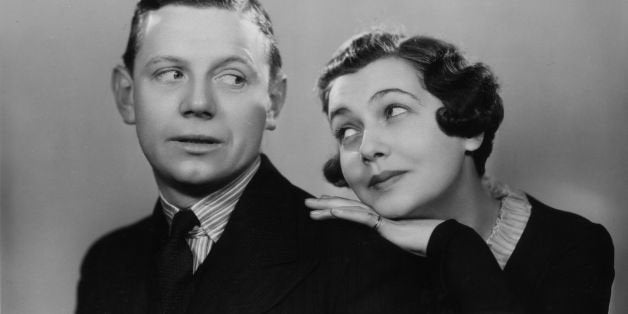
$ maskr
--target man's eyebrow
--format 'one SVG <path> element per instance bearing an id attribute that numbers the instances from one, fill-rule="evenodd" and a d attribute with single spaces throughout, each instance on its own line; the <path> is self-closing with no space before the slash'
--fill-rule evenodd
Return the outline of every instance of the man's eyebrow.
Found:
<path id="1" fill-rule="evenodd" d="M 386 95 L 386 94 L 395 92 L 404 94 L 409 96 L 415 100 L 420 101 L 418 97 L 413 94 L 402 89 L 396 88 L 388 88 L 386 89 L 380 90 L 375 93 L 370 97 L 369 102 L 372 102 Z"/>
<path id="2" fill-rule="evenodd" d="M 248 58 L 236 55 L 232 55 L 220 60 L 213 65 L 214 69 L 215 68 L 231 63 L 240 63 L 244 64 L 249 67 L 254 68 L 253 62 Z M 146 63 L 145 67 L 149 67 L 155 64 L 164 62 L 169 63 L 186 63 L 183 59 L 173 56 L 167 56 L 159 56 L 152 58 Z"/>
<path id="3" fill-rule="evenodd" d="M 145 67 L 149 67 L 155 64 L 163 62 L 175 63 L 179 63 L 183 62 L 181 59 L 173 56 L 159 56 L 152 58 L 146 63 Z"/>
<path id="4" fill-rule="evenodd" d="M 246 65 L 252 68 L 254 68 L 253 61 L 248 58 L 236 55 L 232 55 L 223 59 L 216 63 L 214 67 L 218 67 L 231 63 L 241 63 Z"/>

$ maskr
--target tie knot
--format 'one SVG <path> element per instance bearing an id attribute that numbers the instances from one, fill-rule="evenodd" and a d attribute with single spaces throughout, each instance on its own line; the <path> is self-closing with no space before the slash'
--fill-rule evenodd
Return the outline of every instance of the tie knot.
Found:
<path id="1" fill-rule="evenodd" d="M 173 218 L 172 222 L 171 231 L 171 237 L 184 238 L 190 230 L 192 230 L 194 226 L 200 225 L 199 221 L 195 214 L 190 210 L 182 210 L 177 212 Z"/>

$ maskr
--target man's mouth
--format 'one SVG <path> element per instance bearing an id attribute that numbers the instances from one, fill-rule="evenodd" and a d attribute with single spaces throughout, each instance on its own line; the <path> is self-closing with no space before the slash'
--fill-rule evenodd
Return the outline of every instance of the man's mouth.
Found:
<path id="1" fill-rule="evenodd" d="M 179 148 L 189 154 L 194 155 L 203 155 L 209 153 L 218 149 L 222 146 L 223 142 L 216 138 L 210 136 L 200 135 L 187 135 L 183 136 L 177 136 L 170 139 L 170 141 L 177 144 Z"/>
<path id="2" fill-rule="evenodd" d="M 406 171 L 396 170 L 398 171 L 384 171 L 376 175 L 372 176 L 369 182 L 368 187 L 376 190 L 381 190 L 386 188 L 390 186 L 399 180 Z"/>
<path id="3" fill-rule="evenodd" d="M 213 137 L 206 136 L 202 135 L 194 135 L 190 136 L 178 136 L 171 139 L 173 141 L 184 143 L 195 144 L 207 144 L 205 145 L 217 144 L 221 143 L 221 141 Z"/>

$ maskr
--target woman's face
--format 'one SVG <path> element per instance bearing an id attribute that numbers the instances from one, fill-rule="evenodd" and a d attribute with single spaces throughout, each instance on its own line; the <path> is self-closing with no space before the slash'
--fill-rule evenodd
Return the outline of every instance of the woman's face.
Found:
<path id="1" fill-rule="evenodd" d="M 440 202 L 457 189 L 465 162 L 465 149 L 474 150 L 478 145 L 477 140 L 448 136 L 441 131 L 435 119 L 435 112 L 444 104 L 423 88 L 419 76 L 412 66 L 404 60 L 390 57 L 375 61 L 355 73 L 342 76 L 334 80 L 329 95 L 329 121 L 338 141 L 341 166 L 343 174 L 350 187 L 362 201 L 372 207 L 379 213 L 388 218 L 407 218 L 434 217 Z"/>

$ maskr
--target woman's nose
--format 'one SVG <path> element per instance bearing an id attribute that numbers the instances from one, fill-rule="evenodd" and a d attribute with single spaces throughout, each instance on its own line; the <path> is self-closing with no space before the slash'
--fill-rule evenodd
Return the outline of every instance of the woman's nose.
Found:
<path id="1" fill-rule="evenodd" d="M 388 156 L 390 152 L 390 148 L 388 144 L 385 139 L 380 132 L 373 130 L 365 130 L 362 135 L 362 139 L 359 151 L 363 162 L 366 163 L 372 162 L 380 158 Z"/>

